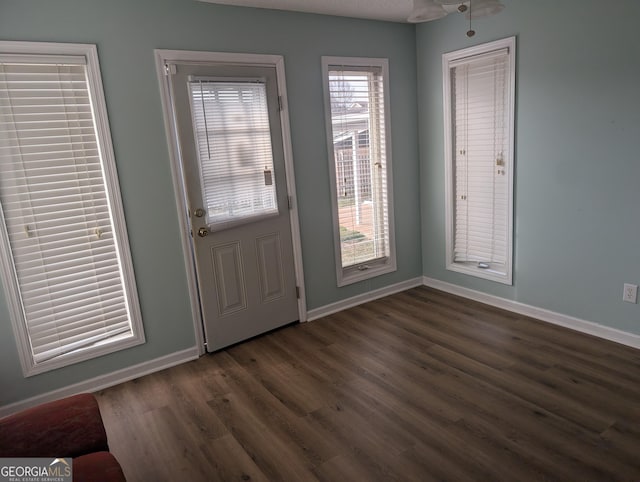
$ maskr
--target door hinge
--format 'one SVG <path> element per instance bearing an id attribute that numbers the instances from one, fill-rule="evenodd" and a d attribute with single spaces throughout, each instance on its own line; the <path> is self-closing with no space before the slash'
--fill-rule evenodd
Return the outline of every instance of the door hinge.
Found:
<path id="1" fill-rule="evenodd" d="M 177 73 L 177 69 L 175 64 L 165 64 L 165 76 L 174 75 Z"/>
<path id="2" fill-rule="evenodd" d="M 297 285 L 296 287 L 296 298 L 299 299 L 300 299 L 300 289 Z"/>
<path id="3" fill-rule="evenodd" d="M 279 111 L 283 111 L 283 99 L 281 95 L 279 95 L 278 98 L 278 109 Z"/>
<path id="4" fill-rule="evenodd" d="M 291 210 L 293 209 L 293 197 L 292 195 L 288 195 L 287 198 L 288 205 L 288 209 Z"/>

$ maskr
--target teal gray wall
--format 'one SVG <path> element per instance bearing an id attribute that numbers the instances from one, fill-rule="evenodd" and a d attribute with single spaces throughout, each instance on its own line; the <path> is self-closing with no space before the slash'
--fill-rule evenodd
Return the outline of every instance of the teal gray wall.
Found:
<path id="1" fill-rule="evenodd" d="M 27 379 L 23 379 L 6 304 L 0 293 L 0 405 L 7 404 L 192 347 L 195 341 L 158 86 L 152 52 L 155 48 L 281 54 L 285 59 L 308 307 L 312 309 L 375 289 L 422 275 L 420 235 L 415 46 L 415 28 L 408 25 L 214 5 L 188 0 L 0 0 L 0 40 L 75 42 L 97 44 L 114 147 L 147 341 L 144 345 Z M 389 58 L 398 269 L 395 273 L 340 289 L 336 288 L 320 59 L 321 55 L 382 57 Z"/>
<path id="2" fill-rule="evenodd" d="M 422 213 L 423 270 L 425 276 L 633 333 L 640 334 L 640 305 L 622 302 L 623 283 L 640 284 L 640 156 L 637 145 L 640 138 L 640 42 L 637 36 L 637 25 L 640 20 L 640 2 L 629 0 L 602 2 L 579 0 L 505 0 L 506 9 L 498 15 L 477 20 L 474 27 L 478 34 L 470 41 L 465 35 L 468 25 L 459 15 L 417 27 L 417 42 Z M 516 34 L 517 38 L 517 61 L 514 285 L 506 286 L 450 272 L 445 269 L 444 147 L 441 57 L 443 53 Z"/>

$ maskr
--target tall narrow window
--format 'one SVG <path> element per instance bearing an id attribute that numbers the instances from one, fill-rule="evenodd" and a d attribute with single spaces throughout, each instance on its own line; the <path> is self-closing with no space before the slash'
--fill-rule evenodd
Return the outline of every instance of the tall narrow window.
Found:
<path id="1" fill-rule="evenodd" d="M 327 131 L 329 151 L 337 278 L 339 287 L 344 285 L 396 270 L 392 208 L 388 97 L 387 87 L 388 63 L 386 59 L 367 59 L 323 57 L 323 66 Z"/>
<path id="2" fill-rule="evenodd" d="M 117 182 L 95 47 L 91 45 L 0 42 L 0 202 L 2 221 L 0 228 L 2 271 L 25 375 L 31 375 L 144 342 L 137 298 Z"/>
<path id="3" fill-rule="evenodd" d="M 443 55 L 447 190 L 447 268 L 453 270 L 507 284 L 512 284 L 512 241 L 513 131 L 515 72 L 515 37 Z"/>

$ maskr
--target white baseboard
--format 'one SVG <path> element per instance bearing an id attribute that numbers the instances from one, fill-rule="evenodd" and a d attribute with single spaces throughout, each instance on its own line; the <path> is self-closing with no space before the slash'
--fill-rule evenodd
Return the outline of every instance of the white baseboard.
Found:
<path id="1" fill-rule="evenodd" d="M 640 349 L 640 335 L 635 334 L 602 325 L 591 321 L 587 321 L 548 310 L 462 287 L 435 279 L 423 277 L 423 285 L 430 287 L 510 311 L 587 334 L 595 336 L 631 347 Z"/>
<path id="2" fill-rule="evenodd" d="M 87 380 L 42 394 L 24 400 L 0 407 L 0 418 L 36 405 L 84 392 L 94 392 L 149 374 L 199 358 L 199 349 L 194 347 L 167 355 L 119 370 Z"/>
<path id="3" fill-rule="evenodd" d="M 337 302 L 307 311 L 307 320 L 310 321 L 321 318 L 346 309 L 393 294 L 412 288 L 423 285 L 423 278 L 416 278 L 371 291 Z"/>

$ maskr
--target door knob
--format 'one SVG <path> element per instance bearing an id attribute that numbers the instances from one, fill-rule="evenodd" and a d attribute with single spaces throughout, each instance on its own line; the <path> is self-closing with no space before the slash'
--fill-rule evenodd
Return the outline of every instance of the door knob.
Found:
<path id="1" fill-rule="evenodd" d="M 198 236 L 202 237 L 206 237 L 209 233 L 207 229 L 208 228 L 202 227 L 198 229 Z"/>

